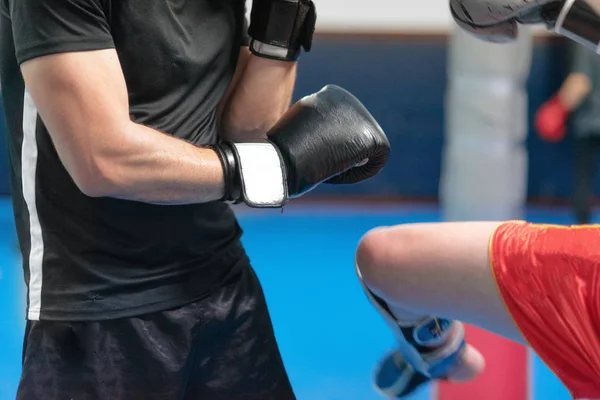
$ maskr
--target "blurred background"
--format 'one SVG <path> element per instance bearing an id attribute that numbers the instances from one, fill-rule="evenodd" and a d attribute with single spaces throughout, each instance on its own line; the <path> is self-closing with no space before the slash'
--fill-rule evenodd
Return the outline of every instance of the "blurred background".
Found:
<path id="1" fill-rule="evenodd" d="M 283 355 L 299 400 L 379 399 L 370 382 L 373 368 L 382 353 L 393 346 L 393 337 L 364 297 L 354 273 L 354 249 L 361 236 L 372 227 L 421 221 L 524 218 L 536 222 L 567 224 L 577 221 L 571 207 L 575 178 L 574 136 L 568 129 L 564 140 L 542 140 L 534 127 L 537 110 L 557 92 L 568 73 L 570 62 L 567 41 L 540 30 L 523 30 L 519 41 L 510 45 L 485 44 L 458 32 L 452 24 L 446 0 L 422 0 L 410 3 L 393 0 L 316 0 L 319 19 L 312 52 L 301 57 L 295 99 L 316 91 L 326 84 L 338 84 L 357 96 L 380 123 L 391 141 L 393 153 L 385 169 L 371 181 L 351 186 L 321 186 L 305 198 L 288 205 L 283 212 L 237 209 L 245 232 L 244 242 L 263 283 Z M 412 397 L 419 400 L 480 399 L 492 400 L 569 399 L 568 393 L 552 373 L 529 350 L 469 326 L 468 337 L 488 359 L 488 367 L 483 376 L 470 384 L 432 385 Z M 24 319 L 24 286 L 12 219 L 6 148 L 3 139 L 0 143 L 0 365 L 0 400 L 13 399 L 18 381 Z M 599 180 L 591 177 L 591 191 L 598 194 Z"/>

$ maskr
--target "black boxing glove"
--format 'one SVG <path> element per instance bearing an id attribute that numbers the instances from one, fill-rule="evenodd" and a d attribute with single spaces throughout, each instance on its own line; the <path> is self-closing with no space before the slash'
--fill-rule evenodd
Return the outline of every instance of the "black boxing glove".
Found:
<path id="1" fill-rule="evenodd" d="M 357 98 L 339 86 L 329 85 L 314 94 L 303 98 L 293 105 L 269 132 L 269 140 L 244 143 L 225 142 L 212 146 L 220 156 L 224 171 L 226 192 L 223 200 L 235 203 L 243 202 L 252 207 L 282 207 L 290 198 L 299 197 L 323 182 L 334 184 L 356 183 L 370 178 L 378 173 L 387 161 L 390 149 L 388 139 L 379 125 Z"/>
<path id="2" fill-rule="evenodd" d="M 600 41 L 600 0 L 594 0 L 479 0 L 450 0 L 450 7 L 453 18 L 461 28 L 482 39 L 493 42 L 504 42 L 516 39 L 518 32 L 518 23 L 525 24 L 533 24 L 544 23 L 548 29 L 571 39 L 597 52 Z"/>
<path id="3" fill-rule="evenodd" d="M 308 52 L 312 46 L 312 40 L 316 22 L 316 10 L 312 0 L 253 0 L 248 33 L 251 38 L 250 49 L 253 54 L 262 57 L 286 61 L 295 61 L 299 58 L 302 49 Z"/>

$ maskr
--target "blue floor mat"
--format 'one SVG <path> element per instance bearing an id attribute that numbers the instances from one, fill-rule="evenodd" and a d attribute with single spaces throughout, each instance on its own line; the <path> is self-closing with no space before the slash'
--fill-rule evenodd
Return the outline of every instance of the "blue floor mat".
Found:
<path id="1" fill-rule="evenodd" d="M 376 226 L 440 220 L 436 207 L 416 206 L 389 207 L 377 206 L 347 207 L 322 205 L 290 207 L 282 214 L 278 211 L 244 213 L 239 216 L 245 233 L 243 241 L 264 287 L 282 353 L 299 400 L 375 400 L 381 398 L 373 391 L 370 380 L 374 364 L 382 353 L 393 346 L 393 339 L 383 322 L 368 303 L 357 281 L 354 270 L 354 250 L 361 236 L 368 230 Z M 0 201 L 0 300 L 3 304 L 0 313 L 0 400 L 14 399 L 19 376 L 24 312 L 24 288 L 21 269 L 17 256 L 11 212 L 7 201 Z M 537 399 L 569 400 L 568 393 L 545 366 L 536 359 L 534 385 Z M 537 222 L 566 224 L 574 222 L 567 211 L 539 208 L 528 211 L 528 219 Z M 428 388 L 413 396 L 412 400 L 429 400 L 432 394 Z"/>

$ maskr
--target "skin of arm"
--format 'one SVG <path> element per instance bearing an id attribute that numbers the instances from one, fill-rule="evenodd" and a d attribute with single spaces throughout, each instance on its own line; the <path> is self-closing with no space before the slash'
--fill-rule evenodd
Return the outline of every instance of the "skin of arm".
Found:
<path id="1" fill-rule="evenodd" d="M 253 55 L 247 47 L 242 47 L 237 68 L 227 93 L 224 97 L 220 109 L 220 133 L 223 140 L 242 141 L 264 138 L 270 129 L 281 117 L 290 106 L 292 95 L 296 80 L 297 62 L 272 60 Z"/>
<path id="2" fill-rule="evenodd" d="M 572 111 L 577 108 L 590 92 L 592 88 L 592 84 L 588 76 L 580 73 L 571 73 L 565 80 L 558 92 L 558 95 L 561 102 L 568 111 Z"/>
<path id="3" fill-rule="evenodd" d="M 206 202 L 221 199 L 224 190 L 222 165 L 216 152 L 207 148 L 202 148 L 131 121 L 129 114 L 128 94 L 125 81 L 115 49 L 55 54 L 26 61 L 20 66 L 28 92 L 49 132 L 61 161 L 79 189 L 89 197 L 111 197 L 157 204 L 185 204 Z"/>

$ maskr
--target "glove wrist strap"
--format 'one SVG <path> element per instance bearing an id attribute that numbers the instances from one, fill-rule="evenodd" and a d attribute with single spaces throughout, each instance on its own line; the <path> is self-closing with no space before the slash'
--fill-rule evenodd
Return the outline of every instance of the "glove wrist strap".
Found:
<path id="1" fill-rule="evenodd" d="M 225 190 L 222 201 L 230 202 L 235 204 L 243 202 L 250 207 L 257 208 L 281 208 L 288 201 L 287 176 L 283 160 L 276 146 L 266 140 L 261 142 L 239 143 L 225 142 L 212 146 L 220 157 L 223 167 L 224 174 Z"/>
<path id="2" fill-rule="evenodd" d="M 239 175 L 236 170 L 237 168 L 237 162 L 232 149 L 229 143 L 225 142 L 216 145 L 210 146 L 219 156 L 223 168 L 224 182 L 224 194 L 220 201 L 236 204 L 234 203 L 238 203 L 241 197 L 241 193 Z"/>
<path id="3" fill-rule="evenodd" d="M 597 0 L 567 0 L 564 4 L 557 18 L 554 28 L 555 32 L 587 47 L 596 53 L 600 53 L 600 2 Z"/>

